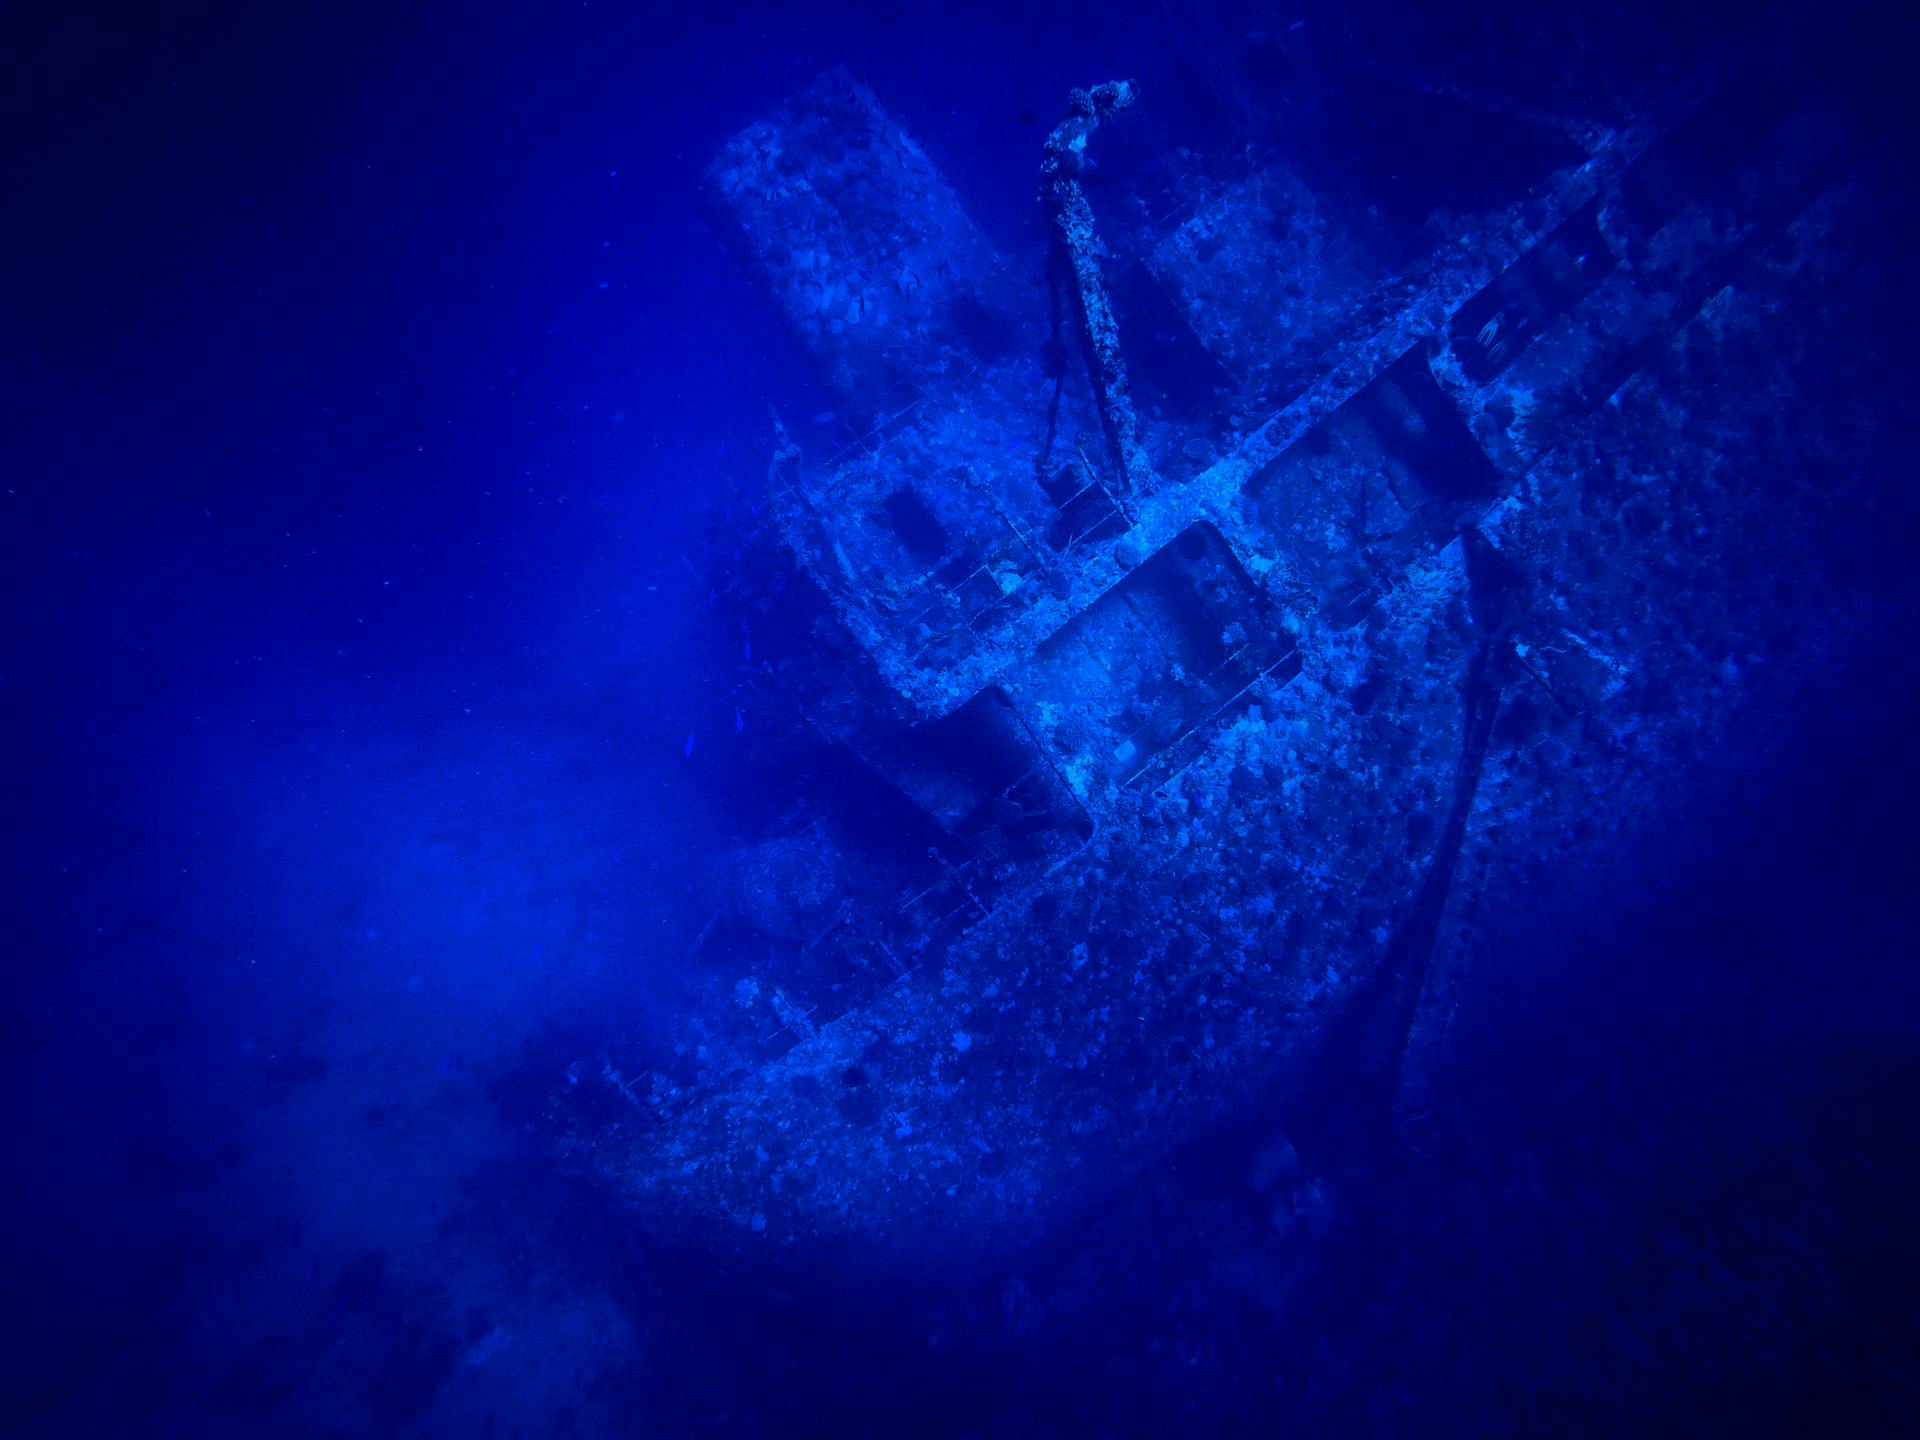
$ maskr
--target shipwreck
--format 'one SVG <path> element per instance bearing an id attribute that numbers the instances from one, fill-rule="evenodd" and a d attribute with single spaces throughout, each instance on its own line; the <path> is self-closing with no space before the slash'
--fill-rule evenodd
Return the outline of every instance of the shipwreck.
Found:
<path id="1" fill-rule="evenodd" d="M 1617 858 L 1689 787 L 1708 783 L 1764 648 L 1750 616 L 1781 577 L 1757 571 L 1741 547 L 1817 508 L 1815 477 L 1765 495 L 1648 441 L 1693 423 L 1649 370 L 1684 365 L 1695 387 L 1766 385 L 1737 297 L 1811 247 L 1848 186 L 1846 121 L 1734 55 L 1704 74 L 1531 78 L 1517 90 L 1352 62 L 1287 30 L 1207 38 L 1158 72 L 1080 90 L 1034 147 L 1044 245 L 1004 254 L 927 152 L 855 77 L 832 72 L 740 132 L 712 160 L 707 179 L 743 253 L 837 397 L 837 435 L 777 426 L 760 539 L 780 560 L 723 589 L 762 652 L 746 679 L 765 773 L 795 777 L 727 869 L 704 955 L 738 957 L 702 1031 L 672 1056 L 587 1056 L 558 1085 L 551 1117 L 561 1145 L 650 1236 L 707 1254 L 867 1269 L 925 1265 L 1041 1238 L 1205 1128 L 1257 1115 L 1248 1181 L 1292 1224 L 1324 1178 L 1393 1143 L 1418 1144 L 1423 1095 L 1479 942 L 1556 885 L 1604 886 Z"/>

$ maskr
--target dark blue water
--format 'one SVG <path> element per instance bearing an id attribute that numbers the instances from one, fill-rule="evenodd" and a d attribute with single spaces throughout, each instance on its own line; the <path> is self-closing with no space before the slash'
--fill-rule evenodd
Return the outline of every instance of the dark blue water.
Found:
<path id="1" fill-rule="evenodd" d="M 5 575 L 7 1002 L 0 1012 L 7 1146 L 0 1428 L 42 1435 L 559 1434 L 1648 1433 L 1730 1423 L 1761 1433 L 1902 1434 L 1919 1408 L 1920 998 L 1914 977 L 1914 604 L 1902 532 L 1862 537 L 1858 571 L 1821 577 L 1865 614 L 1813 693 L 1770 700 L 1768 766 L 1698 799 L 1635 878 L 1481 957 L 1438 1089 L 1437 1145 L 1353 1192 L 1308 1255 L 1275 1253 L 1204 1135 L 1033 1251 L 952 1274 L 916 1274 L 882 1312 L 841 1291 L 727 1278 L 646 1237 L 553 1153 L 541 1120 L 569 1062 L 617 1034 L 686 1035 L 732 983 L 727 955 L 700 945 L 715 864 L 782 796 L 739 746 L 743 656 L 712 595 L 743 535 L 759 532 L 773 408 L 801 431 L 838 405 L 700 194 L 700 171 L 727 136 L 836 63 L 878 92 L 1008 253 L 1039 248 L 1038 145 L 1070 87 L 1152 67 L 1187 20 L 1172 5 L 931 5 L 763 14 L 700 6 L 9 8 L 1 42 L 0 569 Z M 1575 52 L 1554 17 L 1302 7 L 1236 16 L 1230 29 L 1313 24 L 1403 69 L 1463 54 L 1486 81 L 1704 60 L 1747 20 L 1635 15 Z M 1910 286 L 1863 298 L 1838 275 L 1809 291 L 1806 427 L 1869 424 L 1877 464 L 1844 450 L 1821 542 L 1889 513 L 1847 502 L 1915 464 Z M 1908 194 L 1882 142 L 1906 121 L 1896 23 L 1855 8 L 1804 76 L 1854 110 L 1862 200 L 1848 251 L 1901 275 Z M 1838 397 L 1822 378 L 1864 358 L 1875 387 Z"/>

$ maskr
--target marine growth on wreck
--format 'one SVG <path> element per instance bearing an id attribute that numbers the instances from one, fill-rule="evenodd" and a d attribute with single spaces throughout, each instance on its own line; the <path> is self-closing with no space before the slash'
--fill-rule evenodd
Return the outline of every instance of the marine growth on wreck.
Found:
<path id="1" fill-rule="evenodd" d="M 1744 495 L 1713 464 L 1673 462 L 1700 441 L 1658 377 L 1673 364 L 1758 396 L 1777 383 L 1743 338 L 1769 322 L 1744 280 L 1812 250 L 1849 192 L 1844 122 L 1741 58 L 1628 89 L 1567 84 L 1549 105 L 1293 47 L 1289 83 L 1339 101 L 1302 118 L 1241 82 L 1275 44 L 1222 38 L 1210 67 L 1091 81 L 1035 149 L 1045 254 L 1002 254 L 884 100 L 843 69 L 823 74 L 722 145 L 706 179 L 740 252 L 838 399 L 838 438 L 802 446 L 776 415 L 760 583 L 730 589 L 744 631 L 783 645 L 754 681 L 756 710 L 782 716 L 761 747 L 833 766 L 735 856 L 710 928 L 750 962 L 691 1070 L 570 1072 L 552 1110 L 563 1147 L 650 1236 L 737 1260 L 895 1270 L 1034 1242 L 1173 1149 L 1258 1104 L 1275 1212 L 1395 1144 L 1413 1144 L 1474 948 L 1565 877 L 1603 873 L 1693 787 L 1712 784 L 1774 576 L 1739 553 L 1821 505 L 1818 482 Z"/>

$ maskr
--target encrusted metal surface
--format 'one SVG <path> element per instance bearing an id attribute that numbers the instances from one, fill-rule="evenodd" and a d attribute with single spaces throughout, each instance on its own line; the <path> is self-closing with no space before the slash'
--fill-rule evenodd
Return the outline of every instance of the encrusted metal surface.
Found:
<path id="1" fill-rule="evenodd" d="M 1766 591 L 1724 527 L 1790 529 L 1817 497 L 1809 486 L 1737 495 L 1649 375 L 1682 364 L 1759 395 L 1777 379 L 1747 343 L 1769 315 L 1736 281 L 1786 267 L 1848 195 L 1835 123 L 1746 76 L 1649 85 L 1630 113 L 1582 116 L 1422 84 L 1517 157 L 1500 186 L 1430 199 L 1316 191 L 1313 153 L 1287 154 L 1245 93 L 1219 96 L 1242 129 L 1210 153 L 1181 151 L 1094 207 L 1077 182 L 1093 122 L 1133 87 L 1080 92 L 1064 179 L 1057 131 L 1046 161 L 1054 217 L 1087 356 L 1084 382 L 1048 338 L 1044 264 L 991 258 L 950 190 L 867 91 L 833 76 L 723 150 L 713 175 L 786 313 L 864 422 L 855 441 L 831 457 L 780 445 L 769 486 L 778 533 L 850 658 L 806 703 L 809 725 L 910 817 L 880 850 L 811 815 L 747 861 L 746 928 L 799 947 L 819 984 L 805 1004 L 755 980 L 735 995 L 754 1042 L 708 1037 L 722 1059 L 607 1127 L 575 1117 L 568 1141 L 655 1232 L 724 1249 L 893 1262 L 1032 1238 L 1179 1141 L 1253 1101 L 1324 1089 L 1331 1064 L 1367 1129 L 1411 1113 L 1456 998 L 1460 964 L 1485 916 L 1521 908 L 1543 873 L 1600 865 L 1714 763 L 1711 737 L 1732 723 L 1749 657 L 1743 610 Z M 868 881 L 830 894 L 824 861 L 783 901 L 764 889 L 822 845 Z M 1331 1143 L 1302 1142 L 1308 1166 L 1335 1164 Z M 890 266 L 920 277 L 869 298 Z M 1147 83 L 1119 127 L 1155 103 Z"/>

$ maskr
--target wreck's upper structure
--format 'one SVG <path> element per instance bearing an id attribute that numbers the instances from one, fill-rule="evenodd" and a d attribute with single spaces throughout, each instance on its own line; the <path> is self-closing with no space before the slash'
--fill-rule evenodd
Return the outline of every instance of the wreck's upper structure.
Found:
<path id="1" fill-rule="evenodd" d="M 618 1120 L 575 1118 L 572 1142 L 654 1230 L 752 1251 L 902 1258 L 1033 1237 L 1187 1136 L 1261 1098 L 1280 1126 L 1310 1137 L 1317 1122 L 1289 1102 L 1330 1083 L 1384 1126 L 1412 1109 L 1474 938 L 1550 872 L 1602 864 L 1684 775 L 1701 774 L 1740 704 L 1756 497 L 1730 495 L 1676 393 L 1777 382 L 1743 336 L 1765 325 L 1741 287 L 1789 272 L 1848 194 L 1840 122 L 1755 70 L 1534 83 L 1525 95 L 1343 62 L 1285 30 L 1200 43 L 1165 74 L 1080 91 L 1039 155 L 1048 253 L 1002 254 L 925 151 L 853 77 L 830 73 L 726 144 L 709 168 L 713 192 L 849 420 L 830 447 L 781 442 L 770 477 L 777 531 L 850 658 L 831 681 L 793 680 L 806 725 L 898 813 L 883 845 L 828 801 L 800 807 L 740 857 L 726 924 L 788 958 L 738 982 L 738 1033 L 714 1033 L 682 1078 L 606 1063 Z M 1791 488 L 1765 501 L 1785 528 L 1810 497 Z M 1652 382 L 1681 365 L 1692 389 Z"/>

